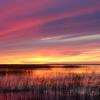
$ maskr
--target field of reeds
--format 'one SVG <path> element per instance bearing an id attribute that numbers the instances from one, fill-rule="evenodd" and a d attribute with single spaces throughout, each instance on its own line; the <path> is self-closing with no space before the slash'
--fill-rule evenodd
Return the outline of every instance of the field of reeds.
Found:
<path id="1" fill-rule="evenodd" d="M 65 98 L 71 97 L 81 97 L 85 100 L 84 97 L 87 97 L 91 99 L 92 100 L 92 98 L 96 98 L 96 100 L 100 97 L 100 75 L 99 71 L 95 71 L 92 67 L 92 71 L 90 68 L 90 70 L 86 68 L 72 68 L 74 69 L 68 68 L 45 68 L 43 69 L 33 69 L 28 70 L 24 69 L 20 71 L 21 70 L 12 70 L 14 69 L 7 70 L 7 68 L 5 72 L 3 69 L 0 73 L 0 97 L 2 98 L 4 94 L 8 95 L 9 94 L 13 94 L 13 96 L 18 94 L 21 93 L 20 95 L 27 94 L 31 95 L 32 98 L 42 98 L 38 100 L 45 100 L 48 98 L 48 100 L 53 100 L 55 97 L 56 99 L 54 100 L 61 100 L 56 98 L 60 98 L 67 97 Z M 7 97 L 11 99 L 3 99 L 6 100 L 13 100 L 12 97 Z M 28 99 L 19 99 L 22 100 L 28 100 Z M 72 100 L 76 100 L 77 99 L 73 98 Z M 50 97 L 49 99 L 48 96 L 50 96 Z M 26 95 L 25 98 L 27 98 Z M 51 96 L 52 96 L 53 96 L 52 99 Z M 32 100 L 30 98 L 29 100 Z M 40 96 L 42 95 L 43 97 Z M 83 99 L 78 99 L 81 100 Z M 16 98 L 15 100 L 17 100 Z M 43 98 L 45 99 L 42 99 Z"/>

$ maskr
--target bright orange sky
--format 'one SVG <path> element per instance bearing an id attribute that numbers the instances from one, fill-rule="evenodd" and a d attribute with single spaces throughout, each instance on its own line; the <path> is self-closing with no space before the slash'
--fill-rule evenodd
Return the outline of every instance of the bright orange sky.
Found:
<path id="1" fill-rule="evenodd" d="M 0 0 L 0 64 L 31 64 L 58 63 L 100 63 L 100 9 L 99 0 L 74 0 L 76 1 L 70 0 L 43 0 L 39 1 L 33 0 L 8 0 L 10 1 L 4 0 Z"/>

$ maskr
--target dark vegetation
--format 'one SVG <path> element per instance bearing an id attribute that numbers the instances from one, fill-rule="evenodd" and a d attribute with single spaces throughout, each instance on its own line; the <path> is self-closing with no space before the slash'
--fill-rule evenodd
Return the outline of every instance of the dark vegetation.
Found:
<path id="1" fill-rule="evenodd" d="M 0 68 L 7 68 L 11 69 L 9 68 L 13 69 L 11 68 L 16 69 L 24 69 L 22 68 L 27 69 L 40 68 L 48 68 L 55 67 L 55 65 L 56 65 L 56 69 L 57 67 L 60 68 L 58 67 L 72 68 L 78 68 L 84 65 L 86 66 L 89 65 L 87 66 L 91 65 L 89 66 L 94 65 L 100 65 L 100 64 L 5 64 L 0 64 Z"/>
<path id="2" fill-rule="evenodd" d="M 53 67 L 50 65 L 43 64 L 41 65 L 0 65 L 0 96 L 1 100 L 99 100 L 100 98 L 100 74 L 93 73 L 89 74 L 77 74 L 73 73 L 67 74 L 65 73 L 63 74 L 55 72 L 57 75 L 53 77 L 45 77 L 49 75 L 48 74 L 47 72 L 46 75 L 42 77 L 41 76 L 36 76 L 37 74 L 35 76 L 34 70 L 38 70 L 39 69 L 41 70 L 45 68 L 45 72 L 47 70 L 51 70 L 49 69 Z M 63 65 L 64 68 L 72 68 L 72 70 L 74 70 L 73 68 L 79 68 L 82 66 L 78 65 Z M 62 66 L 57 66 L 60 67 Z"/>

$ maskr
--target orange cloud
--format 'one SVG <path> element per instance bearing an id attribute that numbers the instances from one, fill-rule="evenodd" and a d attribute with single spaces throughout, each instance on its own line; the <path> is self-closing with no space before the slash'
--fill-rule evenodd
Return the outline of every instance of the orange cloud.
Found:
<path id="1" fill-rule="evenodd" d="M 75 46 L 74 48 L 70 47 L 61 47 L 63 48 L 58 49 L 60 48 L 54 49 L 48 49 L 40 50 L 32 52 L 33 51 L 29 52 L 25 52 L 21 53 L 23 52 L 17 54 L 17 53 L 12 55 L 8 55 L 8 57 L 6 53 L 5 56 L 3 54 L 0 58 L 0 63 L 13 63 L 11 64 L 15 63 L 13 64 L 28 63 L 34 63 L 32 64 L 39 63 L 37 64 L 42 63 L 40 64 L 49 63 L 71 63 L 69 62 L 77 63 L 92 62 L 90 61 L 95 62 L 99 62 L 100 60 L 100 58 L 98 54 L 100 53 L 100 48 L 92 49 L 88 48 L 86 49 L 85 47 L 83 51 L 82 48 L 81 49 L 80 47 L 78 52 L 79 53 L 75 52 Z M 72 50 L 72 54 L 68 53 Z M 76 53 L 77 54 L 73 54 L 73 52 L 75 53 Z M 77 52 L 77 48 L 76 50 Z"/>

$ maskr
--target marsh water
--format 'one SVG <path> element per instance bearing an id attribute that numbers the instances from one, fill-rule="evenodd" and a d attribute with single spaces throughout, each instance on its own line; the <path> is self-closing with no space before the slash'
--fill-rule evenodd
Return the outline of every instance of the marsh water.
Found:
<path id="1" fill-rule="evenodd" d="M 27 69 L 26 67 L 24 70 L 24 67 L 20 69 L 6 68 L 0 68 L 0 100 L 100 100 L 100 65 L 81 65 L 78 67 L 64 67 L 63 65 L 58 67 L 56 66 L 52 66 L 48 68 L 49 67 L 35 68 Z"/>

